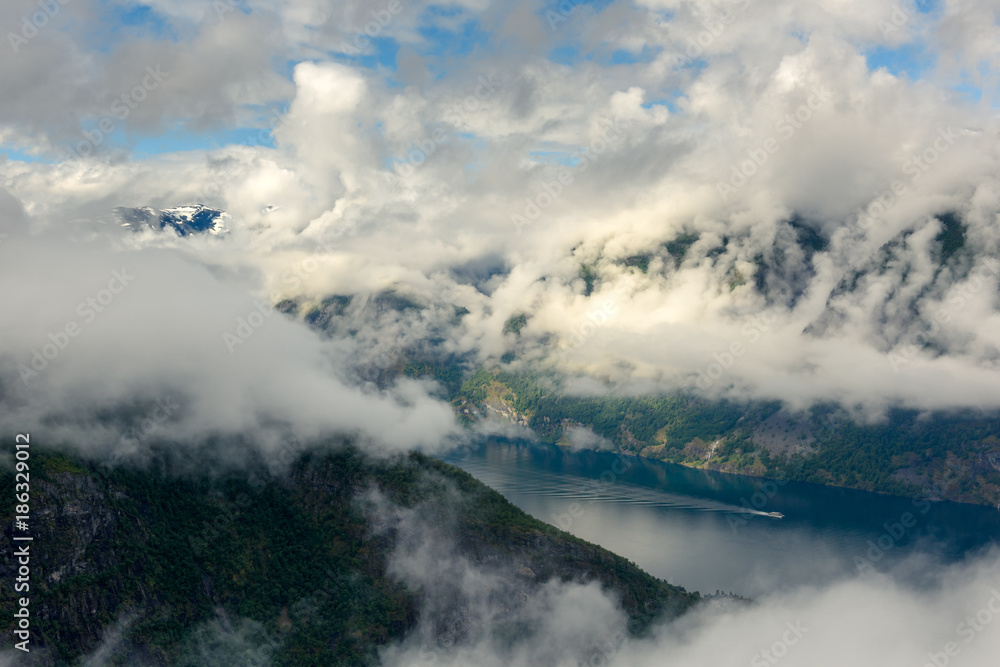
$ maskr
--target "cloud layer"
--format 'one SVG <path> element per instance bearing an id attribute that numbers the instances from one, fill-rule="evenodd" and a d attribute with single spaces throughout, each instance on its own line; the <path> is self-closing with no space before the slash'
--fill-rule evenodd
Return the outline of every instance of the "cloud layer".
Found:
<path id="1" fill-rule="evenodd" d="M 478 565 L 457 554 L 439 523 L 428 524 L 416 510 L 392 511 L 382 499 L 368 498 L 369 505 L 379 507 L 377 525 L 400 532 L 388 569 L 409 588 L 422 594 L 421 622 L 403 643 L 383 649 L 380 659 L 385 667 L 459 665 L 651 667 L 669 663 L 705 667 L 725 665 L 830 667 L 847 664 L 869 667 L 903 667 L 956 664 L 987 665 L 1000 647 L 1000 582 L 997 577 L 998 555 L 995 549 L 945 567 L 916 556 L 900 565 L 897 573 L 919 571 L 928 575 L 919 587 L 885 573 L 843 577 L 819 587 L 797 586 L 744 605 L 727 599 L 713 599 L 671 623 L 655 627 L 648 638 L 629 637 L 628 620 L 615 597 L 593 583 L 549 581 L 513 601 L 508 594 L 510 564 L 499 562 Z M 517 628 L 517 641 L 511 641 L 505 629 Z"/>
<path id="2" fill-rule="evenodd" d="M 10 57 L 3 79 L 31 94 L 12 96 L 0 113 L 7 145 L 57 162 L 3 162 L 5 185 L 33 229 L 65 236 L 89 225 L 102 235 L 111 207 L 205 202 L 231 212 L 233 232 L 222 246 L 188 244 L 190 261 L 211 264 L 221 255 L 256 272 L 251 288 L 266 296 L 316 302 L 333 293 L 361 298 L 391 289 L 425 308 L 398 315 L 387 332 L 362 319 L 349 326 L 369 346 L 415 349 L 432 334 L 440 352 L 488 362 L 509 353 L 632 391 L 695 386 L 713 393 L 777 397 L 798 406 L 819 400 L 925 408 L 996 407 L 998 213 L 996 83 L 999 26 L 991 3 L 965 0 L 899 6 L 864 3 L 642 2 L 550 7 L 532 3 L 460 3 L 447 13 L 419 3 L 215 3 L 153 3 L 145 27 L 116 34 L 102 53 L 75 24 L 101 8 L 79 0 L 60 11 L 72 40 L 54 43 L 56 30 L 44 28 Z M 183 146 L 183 132 L 206 133 L 223 145 L 140 158 L 136 141 L 164 130 Z M 941 256 L 947 214 L 955 214 L 964 243 L 955 255 Z M 51 67 L 66 76 L 43 87 L 27 84 L 26 70 Z M 504 333 L 504 322 L 518 313 L 528 317 L 519 335 Z M 53 65 L 88 54 L 85 74 Z M 4 9 L 9 24 L 31 7 L 15 3 Z M 134 106 L 123 120 L 109 110 L 116 99 Z M 224 132 L 251 127 L 237 145 Z M 147 66 L 169 74 L 149 80 Z"/>
<path id="3" fill-rule="evenodd" d="M 233 267 L 207 266 L 176 251 L 152 248 L 126 249 L 64 241 L 47 236 L 10 241 L 18 249 L 1 264 L 0 275 L 5 284 L 19 286 L 2 293 L 2 396 L 5 406 L 2 425 L 10 431 L 44 430 L 49 440 L 102 451 L 132 449 L 158 439 L 198 443 L 203 437 L 249 434 L 265 444 L 285 433 L 308 439 L 331 433 L 348 433 L 372 442 L 373 449 L 398 451 L 418 446 L 432 450 L 445 446 L 454 429 L 450 408 L 430 396 L 424 386 L 408 380 L 385 392 L 356 384 L 346 373 L 351 347 L 321 341 L 312 331 L 276 312 L 266 300 L 254 299 Z"/>

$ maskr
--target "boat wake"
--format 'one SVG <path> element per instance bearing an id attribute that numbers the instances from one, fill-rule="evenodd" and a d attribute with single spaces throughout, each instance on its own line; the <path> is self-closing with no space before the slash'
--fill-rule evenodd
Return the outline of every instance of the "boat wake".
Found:
<path id="1" fill-rule="evenodd" d="M 709 499 L 672 493 L 619 481 L 609 481 L 575 476 L 570 473 L 559 474 L 525 470 L 501 468 L 483 461 L 474 460 L 452 461 L 484 483 L 505 495 L 543 496 L 568 499 L 580 502 L 620 503 L 624 504 L 732 514 L 746 514 L 776 518 L 785 518 L 780 512 L 768 512 Z"/>

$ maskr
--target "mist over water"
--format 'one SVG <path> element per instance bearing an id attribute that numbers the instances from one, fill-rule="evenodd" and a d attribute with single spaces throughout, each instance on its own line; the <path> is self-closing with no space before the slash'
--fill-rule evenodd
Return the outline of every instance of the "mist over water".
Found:
<path id="1" fill-rule="evenodd" d="M 572 451 L 522 442 L 494 441 L 449 458 L 533 515 L 623 555 L 651 573 L 676 584 L 708 594 L 719 589 L 753 597 L 751 605 L 715 599 L 673 621 L 656 626 L 649 637 L 629 637 L 619 631 L 626 619 L 613 593 L 583 582 L 552 582 L 526 602 L 524 624 L 533 631 L 510 647 L 486 635 L 458 645 L 445 646 L 414 636 L 380 654 L 385 666 L 441 665 L 661 667 L 665 665 L 781 667 L 927 667 L 995 665 L 1000 645 L 1000 557 L 995 545 L 1000 519 L 996 509 L 875 495 L 861 492 L 724 475 L 598 452 Z M 442 585 L 429 575 L 410 581 L 432 592 Z M 464 581 L 488 581 L 489 572 L 466 568 Z M 746 512 L 744 498 L 756 512 L 781 512 L 783 519 Z M 405 564 L 413 555 L 402 552 L 393 558 Z M 766 497 L 759 509 L 753 505 L 757 492 Z"/>

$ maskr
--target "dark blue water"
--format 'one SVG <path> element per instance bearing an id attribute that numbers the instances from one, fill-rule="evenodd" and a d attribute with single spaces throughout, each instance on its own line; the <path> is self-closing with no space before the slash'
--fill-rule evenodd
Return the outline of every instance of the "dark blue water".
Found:
<path id="1" fill-rule="evenodd" d="M 650 573 L 689 589 L 713 594 L 717 589 L 753 596 L 803 585 L 819 585 L 872 568 L 898 578 L 918 581 L 944 564 L 967 559 L 998 543 L 1000 536 L 1000 512 L 994 508 L 928 501 L 922 497 L 902 498 L 794 482 L 781 484 L 760 479 L 702 471 L 655 461 L 598 452 L 576 452 L 553 446 L 491 440 L 479 449 L 445 458 L 497 490 L 529 514 L 628 558 Z M 764 512 L 781 512 L 785 518 L 765 517 Z"/>

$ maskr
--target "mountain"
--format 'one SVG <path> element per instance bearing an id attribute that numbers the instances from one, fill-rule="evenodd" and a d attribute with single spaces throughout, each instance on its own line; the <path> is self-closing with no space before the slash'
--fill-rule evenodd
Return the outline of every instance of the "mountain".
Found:
<path id="1" fill-rule="evenodd" d="M 539 361 L 496 362 L 481 365 L 473 355 L 461 356 L 435 346 L 434 341 L 446 341 L 449 318 L 461 318 L 461 310 L 422 304 L 396 294 L 380 294 L 362 304 L 340 294 L 312 304 L 283 300 L 278 309 L 331 337 L 369 332 L 372 340 L 406 316 L 429 330 L 425 340 L 414 339 L 406 346 L 384 346 L 376 356 L 359 363 L 358 376 L 386 387 L 401 375 L 437 381 L 441 397 L 452 402 L 458 419 L 468 425 L 489 418 L 528 428 L 541 442 L 586 447 L 600 446 L 624 453 L 722 472 L 830 485 L 904 496 L 991 505 L 1000 504 L 1000 411 L 889 409 L 882 420 L 864 421 L 840 405 L 822 402 L 802 411 L 791 411 L 777 400 L 722 400 L 683 390 L 667 394 L 578 396 L 565 389 L 563 377 L 549 365 Z M 513 316 L 503 325 L 509 339 L 523 335 L 524 317 Z M 437 317 L 439 329 L 427 327 Z M 669 250 L 683 256 L 683 248 Z"/>
<path id="2" fill-rule="evenodd" d="M 369 459 L 347 444 L 302 453 L 287 472 L 272 477 L 263 462 L 223 474 L 191 471 L 163 455 L 141 468 L 99 466 L 67 455 L 31 450 L 30 607 L 33 641 L 29 664 L 101 664 L 152 665 L 372 665 L 380 648 L 420 632 L 433 644 L 446 647 L 486 632 L 511 643 L 533 633 L 520 616 L 537 593 L 561 582 L 595 582 L 618 598 L 629 619 L 628 632 L 640 635 L 655 618 L 672 618 L 695 606 L 701 597 L 654 578 L 622 558 L 532 518 L 458 468 L 416 453 L 388 460 Z M 434 568 L 446 573 L 415 585 L 404 580 L 405 562 L 427 551 L 433 555 Z M 7 646 L 13 646 L 15 592 L 7 585 L 0 594 Z M 14 578 L 12 529 L 7 527 L 0 558 L 0 576 Z M 0 472 L 0 494 L 8 517 L 14 514 L 14 473 Z M 484 583 L 477 594 L 468 592 L 470 573 Z"/>
<path id="3" fill-rule="evenodd" d="M 458 412 L 467 421 L 494 418 L 529 427 L 542 442 L 576 446 L 601 443 L 620 452 L 716 471 L 841 486 L 896 495 L 988 505 L 1000 504 L 1000 414 L 995 412 L 957 411 L 928 413 L 901 409 L 891 410 L 882 422 L 860 423 L 837 405 L 820 405 L 803 412 L 789 412 L 779 402 L 711 400 L 681 391 L 671 395 L 578 397 L 561 393 L 555 380 L 542 374 L 504 372 L 500 369 L 481 369 L 470 375 L 452 398 Z"/>
<path id="4" fill-rule="evenodd" d="M 147 228 L 159 231 L 170 229 L 180 236 L 208 233 L 215 236 L 227 233 L 225 223 L 229 216 L 221 210 L 209 208 L 200 204 L 196 204 L 163 209 L 148 207 L 131 208 L 117 207 L 114 211 L 122 226 L 130 229 L 134 232 L 139 232 Z"/>

